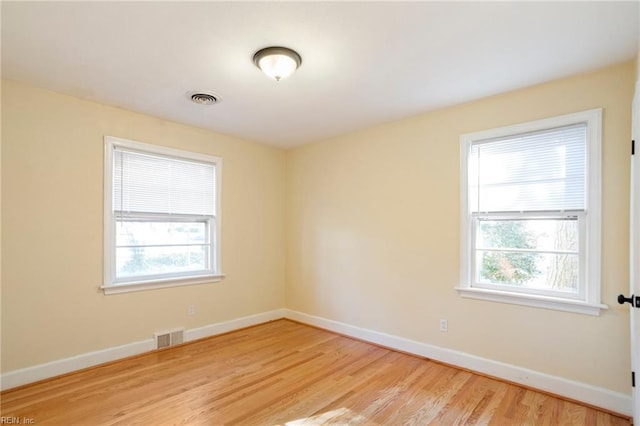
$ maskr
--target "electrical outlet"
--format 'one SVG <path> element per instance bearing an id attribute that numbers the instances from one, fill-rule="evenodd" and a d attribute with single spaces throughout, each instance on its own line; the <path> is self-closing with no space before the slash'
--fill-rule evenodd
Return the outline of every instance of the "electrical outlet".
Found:
<path id="1" fill-rule="evenodd" d="M 445 319 L 440 319 L 439 324 L 439 328 L 440 332 L 447 332 L 448 330 L 448 321 Z"/>
<path id="2" fill-rule="evenodd" d="M 195 305 L 191 304 L 187 306 L 187 314 L 190 316 L 194 316 L 196 312 Z"/>

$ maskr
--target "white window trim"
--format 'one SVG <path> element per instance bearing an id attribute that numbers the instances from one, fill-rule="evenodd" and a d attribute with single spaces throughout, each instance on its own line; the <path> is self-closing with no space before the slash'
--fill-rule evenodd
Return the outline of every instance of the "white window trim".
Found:
<path id="1" fill-rule="evenodd" d="M 608 309 L 607 305 L 601 304 L 601 170 L 602 108 L 580 112 L 504 127 L 460 135 L 460 176 L 461 180 L 460 207 L 460 284 L 456 289 L 462 297 L 542 308 L 598 316 L 602 309 Z M 584 299 L 580 300 L 472 287 L 471 235 L 473 222 L 469 209 L 468 194 L 468 158 L 473 141 L 495 138 L 565 126 L 582 122 L 587 123 L 587 163 L 586 167 L 587 181 L 586 210 L 589 217 L 586 221 L 587 237 L 585 255 L 586 259 L 585 278 L 586 282 Z"/>
<path id="2" fill-rule="evenodd" d="M 110 136 L 104 136 L 104 247 L 103 284 L 101 288 L 106 295 L 164 288 L 220 282 L 225 276 L 221 271 L 221 196 L 222 158 L 214 156 L 175 149 L 118 138 Z M 169 156 L 215 163 L 216 176 L 216 210 L 214 252 L 214 262 L 217 270 L 212 274 L 203 274 L 186 277 L 165 278 L 149 280 L 132 281 L 124 283 L 118 283 L 115 279 L 114 261 L 115 255 L 113 200 L 113 153 L 115 147 L 119 147 L 148 152 Z"/>

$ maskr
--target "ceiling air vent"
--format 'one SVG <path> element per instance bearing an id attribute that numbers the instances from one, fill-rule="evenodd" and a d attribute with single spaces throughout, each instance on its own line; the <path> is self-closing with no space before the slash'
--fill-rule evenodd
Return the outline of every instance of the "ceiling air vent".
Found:
<path id="1" fill-rule="evenodd" d="M 219 102 L 220 100 L 219 96 L 216 95 L 209 92 L 192 92 L 188 94 L 191 101 L 200 105 L 212 105 Z"/>

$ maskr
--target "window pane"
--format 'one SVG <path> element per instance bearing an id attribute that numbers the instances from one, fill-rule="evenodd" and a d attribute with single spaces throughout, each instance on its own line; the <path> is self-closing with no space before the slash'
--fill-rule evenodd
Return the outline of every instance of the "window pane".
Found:
<path id="1" fill-rule="evenodd" d="M 568 251 L 576 253 L 579 248 L 578 218 L 561 218 L 557 219 L 499 220 L 491 219 L 478 219 L 476 231 L 476 248 L 517 249 L 532 249 L 540 251 Z"/>
<path id="2" fill-rule="evenodd" d="M 165 245 L 188 244 L 202 244 L 208 242 L 207 233 L 207 222 L 162 222 L 134 220 L 118 220 L 116 223 L 116 247 L 127 246 Z"/>
<path id="3" fill-rule="evenodd" d="M 155 247 L 116 248 L 116 274 L 117 278 L 167 274 L 179 274 L 185 272 L 200 271 L 204 271 L 209 268 L 208 261 L 208 246 L 161 246 Z"/>
<path id="4" fill-rule="evenodd" d="M 517 288 L 526 288 L 574 293 L 578 293 L 578 256 L 573 254 L 524 253 L 520 252 L 494 252 L 478 250 L 476 254 L 478 277 L 478 283 L 508 285 Z"/>

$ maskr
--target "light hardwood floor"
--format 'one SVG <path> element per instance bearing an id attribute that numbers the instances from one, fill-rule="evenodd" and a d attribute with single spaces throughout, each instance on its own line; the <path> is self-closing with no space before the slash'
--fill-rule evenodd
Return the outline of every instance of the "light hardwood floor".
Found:
<path id="1" fill-rule="evenodd" d="M 36 425 L 166 425 L 296 425 L 303 424 L 424 425 L 485 424 L 508 425 L 630 425 L 629 420 L 588 407 L 420 358 L 387 349 L 286 320 L 285 319 L 124 360 L 2 393 L 1 415 L 33 420 Z"/>

